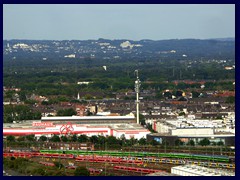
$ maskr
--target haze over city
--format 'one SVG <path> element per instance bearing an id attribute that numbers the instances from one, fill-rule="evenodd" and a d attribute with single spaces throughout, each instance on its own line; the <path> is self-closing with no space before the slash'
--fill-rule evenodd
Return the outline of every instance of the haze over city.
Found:
<path id="1" fill-rule="evenodd" d="M 3 38 L 7 40 L 14 39 L 49 40 L 83 40 L 103 38 L 108 39 L 129 39 L 133 40 L 150 39 L 154 40 L 171 39 L 180 39 L 193 38 L 198 39 L 221 38 L 235 37 L 235 4 L 144 4 L 101 4 L 70 4 L 41 4 L 35 5 L 31 4 L 3 4 Z"/>

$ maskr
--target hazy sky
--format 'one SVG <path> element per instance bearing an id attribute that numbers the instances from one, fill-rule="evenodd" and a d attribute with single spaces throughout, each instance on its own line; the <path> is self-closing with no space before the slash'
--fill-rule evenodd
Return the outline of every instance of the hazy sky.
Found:
<path id="1" fill-rule="evenodd" d="M 9 4 L 3 6 L 3 38 L 8 40 L 13 39 L 60 40 L 82 40 L 103 38 L 110 39 L 129 39 L 133 40 L 150 39 L 154 40 L 171 39 L 197 38 L 199 39 L 216 38 L 235 37 L 235 4 L 181 4 L 177 5 L 169 4 L 159 4 L 147 5 L 143 4 L 109 5 L 97 4 L 99 5 L 84 4 L 71 5 L 61 4 L 43 4 L 33 5 L 19 4 L 17 5 Z"/>

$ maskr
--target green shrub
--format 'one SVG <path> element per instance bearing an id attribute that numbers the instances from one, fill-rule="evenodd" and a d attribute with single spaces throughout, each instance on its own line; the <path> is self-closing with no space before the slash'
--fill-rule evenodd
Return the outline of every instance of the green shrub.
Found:
<path id="1" fill-rule="evenodd" d="M 74 176 L 90 176 L 90 174 L 89 170 L 85 167 L 77 167 L 74 173 Z"/>

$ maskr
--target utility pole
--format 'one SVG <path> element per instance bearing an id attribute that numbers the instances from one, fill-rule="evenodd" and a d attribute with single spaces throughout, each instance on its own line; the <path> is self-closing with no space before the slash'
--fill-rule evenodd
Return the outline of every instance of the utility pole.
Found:
<path id="1" fill-rule="evenodd" d="M 138 70 L 135 70 L 136 75 L 137 79 L 135 82 L 135 86 L 136 96 L 136 110 L 137 124 L 139 124 L 139 101 L 140 103 L 139 98 L 140 87 L 141 83 L 140 85 L 141 81 L 139 79 L 138 74 Z"/>

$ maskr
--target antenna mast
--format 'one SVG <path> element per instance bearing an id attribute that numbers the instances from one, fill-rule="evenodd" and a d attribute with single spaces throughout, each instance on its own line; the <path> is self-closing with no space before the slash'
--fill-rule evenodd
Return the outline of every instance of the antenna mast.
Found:
<path id="1" fill-rule="evenodd" d="M 135 70 L 136 75 L 137 79 L 135 82 L 135 86 L 136 96 L 136 110 L 137 124 L 139 124 L 139 101 L 140 103 L 139 98 L 140 87 L 141 83 L 140 85 L 141 81 L 139 79 L 138 74 L 138 70 Z"/>

